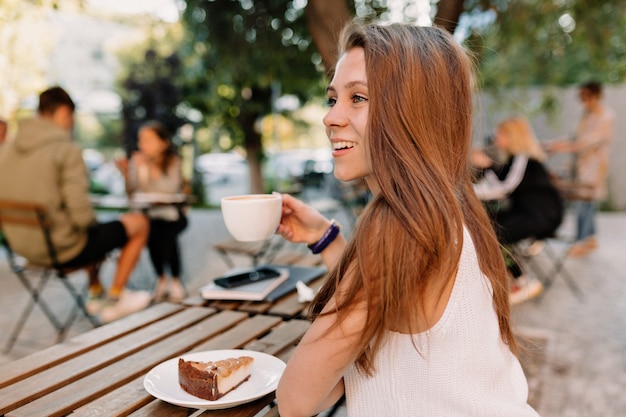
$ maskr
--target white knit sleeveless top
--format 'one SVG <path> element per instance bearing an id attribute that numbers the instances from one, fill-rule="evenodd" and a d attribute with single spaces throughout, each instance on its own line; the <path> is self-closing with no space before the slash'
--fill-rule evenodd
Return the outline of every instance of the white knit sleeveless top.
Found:
<path id="1" fill-rule="evenodd" d="M 344 376 L 348 417 L 408 417 L 415 416 L 438 417 L 522 417 L 539 415 L 527 404 L 528 388 L 520 363 L 500 337 L 498 322 L 492 299 L 492 287 L 487 277 L 480 271 L 474 245 L 467 230 L 465 230 L 462 253 L 456 278 L 448 304 L 440 320 L 429 331 L 413 336 L 389 331 L 384 345 L 375 358 L 376 373 L 372 378 L 358 371 L 354 365 L 350 366 Z M 418 348 L 419 352 L 414 348 L 413 341 Z"/>

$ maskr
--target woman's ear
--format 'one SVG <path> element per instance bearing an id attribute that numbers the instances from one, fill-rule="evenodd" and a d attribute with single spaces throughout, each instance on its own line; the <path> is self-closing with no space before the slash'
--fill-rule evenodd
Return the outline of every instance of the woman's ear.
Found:
<path id="1" fill-rule="evenodd" d="M 69 106 L 65 105 L 60 105 L 52 114 L 52 122 L 56 125 L 65 130 L 71 131 L 73 127 L 74 123 L 74 112 Z"/>

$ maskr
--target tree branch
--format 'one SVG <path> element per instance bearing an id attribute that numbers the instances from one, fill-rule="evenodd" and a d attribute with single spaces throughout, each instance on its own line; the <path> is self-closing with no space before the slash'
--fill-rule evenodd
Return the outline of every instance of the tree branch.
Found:
<path id="1" fill-rule="evenodd" d="M 309 0 L 306 9 L 307 24 L 313 40 L 322 58 L 323 65 L 327 72 L 331 71 L 337 58 L 337 43 L 340 32 L 345 23 L 350 20 L 351 16 L 346 0 Z"/>
<path id="2" fill-rule="evenodd" d="M 453 34 L 458 24 L 461 13 L 464 11 L 464 0 L 439 0 L 437 8 L 437 12 L 434 20 L 434 24 L 446 30 Z"/>

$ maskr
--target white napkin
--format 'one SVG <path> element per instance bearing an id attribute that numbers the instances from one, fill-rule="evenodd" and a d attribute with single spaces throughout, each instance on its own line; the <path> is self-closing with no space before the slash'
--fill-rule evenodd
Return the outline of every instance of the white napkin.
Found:
<path id="1" fill-rule="evenodd" d="M 302 281 L 299 281 L 296 283 L 296 287 L 298 295 L 298 302 L 303 303 L 312 301 L 314 297 L 314 293 L 313 289 L 309 287 Z"/>

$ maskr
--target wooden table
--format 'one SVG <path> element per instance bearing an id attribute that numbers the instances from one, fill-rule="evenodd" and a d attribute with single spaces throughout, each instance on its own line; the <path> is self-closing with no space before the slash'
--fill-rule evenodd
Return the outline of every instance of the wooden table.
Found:
<path id="1" fill-rule="evenodd" d="M 262 411 L 264 416 L 277 416 L 276 407 L 266 409 L 274 400 L 273 393 L 247 404 L 229 409 L 202 412 L 172 405 L 152 397 L 143 389 L 143 377 L 157 364 L 185 353 L 219 349 L 247 349 L 264 352 L 278 357 L 286 362 L 300 339 L 309 326 L 308 321 L 297 319 L 285 320 L 281 317 L 261 314 L 251 315 L 243 311 L 219 310 L 211 307 L 182 305 L 162 303 L 117 321 L 95 329 L 39 352 L 0 367 L 0 415 L 6 417 L 63 416 L 71 413 L 72 417 L 89 416 L 190 416 L 251 417 Z"/>
<path id="2" fill-rule="evenodd" d="M 191 204 L 195 203 L 195 197 L 181 193 L 174 194 L 156 193 L 136 193 L 130 198 L 126 195 L 90 195 L 90 200 L 94 208 L 99 209 L 105 209 L 119 211 L 135 210 L 140 211 L 145 211 L 154 207 L 164 206 L 185 207 Z"/>
<path id="3" fill-rule="evenodd" d="M 577 181 L 557 179 L 553 182 L 565 201 L 592 201 L 594 198 L 594 187 L 592 184 L 584 183 Z"/>

